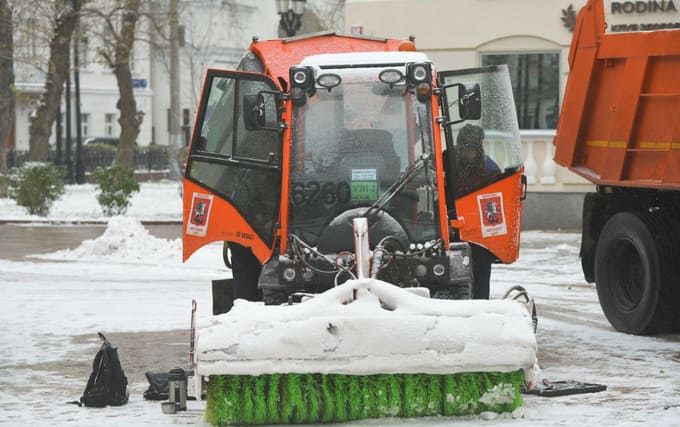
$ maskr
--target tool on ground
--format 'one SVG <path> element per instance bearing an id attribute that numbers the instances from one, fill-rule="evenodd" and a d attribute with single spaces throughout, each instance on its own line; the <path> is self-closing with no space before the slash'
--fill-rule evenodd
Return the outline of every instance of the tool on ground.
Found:
<path id="1" fill-rule="evenodd" d="M 544 379 L 544 380 L 530 389 L 523 387 L 521 392 L 528 394 L 533 394 L 545 397 L 553 397 L 577 394 L 592 393 L 606 391 L 607 387 L 606 385 L 587 383 L 572 380 L 560 381 L 549 381 Z"/>

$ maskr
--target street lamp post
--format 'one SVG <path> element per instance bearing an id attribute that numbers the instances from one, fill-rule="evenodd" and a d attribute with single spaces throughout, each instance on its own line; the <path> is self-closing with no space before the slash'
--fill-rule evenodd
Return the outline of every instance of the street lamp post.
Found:
<path id="1" fill-rule="evenodd" d="M 277 13 L 281 16 L 280 25 L 286 33 L 288 37 L 293 37 L 300 28 L 301 26 L 301 18 L 304 13 L 306 0 L 276 0 Z"/>

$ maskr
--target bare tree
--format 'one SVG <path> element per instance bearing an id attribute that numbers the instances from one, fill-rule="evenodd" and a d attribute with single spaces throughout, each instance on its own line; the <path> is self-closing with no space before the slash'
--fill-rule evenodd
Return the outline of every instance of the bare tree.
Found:
<path id="1" fill-rule="evenodd" d="M 183 73 L 188 73 L 189 77 L 189 87 L 185 88 L 181 88 L 184 97 L 190 97 L 192 105 L 199 105 L 202 83 L 202 78 L 212 59 L 211 46 L 214 47 L 213 34 L 211 30 L 217 23 L 218 17 L 214 14 L 210 13 L 205 18 L 206 20 L 204 25 L 196 25 L 194 17 L 191 15 L 193 11 L 185 7 L 181 11 L 185 20 L 190 24 L 185 27 L 185 37 L 182 52 L 183 59 L 181 68 Z M 230 16 L 238 17 L 238 11 L 234 8 L 231 0 L 224 0 L 221 5 Z M 230 27 L 227 31 L 231 31 L 234 28 Z M 160 60 L 167 62 L 164 57 Z"/>
<path id="2" fill-rule="evenodd" d="M 179 0 L 170 0 L 169 32 L 170 34 L 170 111 L 169 124 L 171 153 L 172 153 L 170 165 L 170 178 L 177 180 L 181 179 L 181 172 L 179 166 L 177 151 L 181 146 L 180 123 L 180 93 L 179 58 L 179 49 L 180 47 L 178 14 Z"/>
<path id="3" fill-rule="evenodd" d="M 329 13 L 325 14 L 325 17 L 327 21 L 323 23 L 326 28 L 333 29 L 337 31 L 344 31 L 345 23 L 345 0 L 336 0 L 331 2 L 330 0 Z"/>
<path id="4" fill-rule="evenodd" d="M 48 145 L 53 123 L 60 104 L 64 83 L 69 71 L 69 49 L 73 33 L 76 26 L 81 8 L 82 0 L 56 0 L 55 4 L 56 12 L 56 19 L 53 33 L 50 43 L 50 57 L 47 70 L 44 88 L 35 111 L 31 116 L 29 134 L 29 159 L 35 161 L 48 161 Z"/>
<path id="5" fill-rule="evenodd" d="M 1 177 L 7 173 L 7 154 L 10 134 L 14 124 L 14 109 L 15 105 L 13 64 L 14 60 L 12 11 L 11 7 L 6 0 L 0 0 L 0 196 L 5 194 L 4 182 Z"/>
<path id="6" fill-rule="evenodd" d="M 214 26 L 223 25 L 219 35 L 228 37 L 240 29 L 240 11 L 236 4 L 237 0 L 223 0 L 219 3 L 209 0 L 195 0 L 187 1 L 171 0 L 167 13 L 163 14 L 163 2 L 157 2 L 154 13 L 147 14 L 154 31 L 150 38 L 156 58 L 167 72 L 170 79 L 171 109 L 169 128 L 170 134 L 170 145 L 173 145 L 173 132 L 180 133 L 181 99 L 190 97 L 192 105 L 198 105 L 203 75 L 210 65 L 214 55 L 211 51 L 216 49 Z M 233 18 L 226 29 L 217 14 L 222 14 Z M 187 87 L 182 87 L 179 82 L 179 77 L 188 73 L 190 77 Z M 200 25 L 196 23 L 194 14 L 209 11 L 201 16 Z M 173 113 L 172 99 L 177 96 L 177 110 Z M 173 120 L 178 124 L 174 131 Z M 182 30 L 181 36 L 179 30 L 180 26 Z"/>
<path id="7" fill-rule="evenodd" d="M 114 2 L 113 7 L 107 10 L 99 7 L 94 7 L 86 11 L 104 24 L 105 31 L 99 34 L 103 47 L 99 52 L 113 71 L 117 81 L 119 93 L 119 99 L 116 105 L 120 112 L 119 123 L 121 127 L 121 131 L 116 159 L 116 164 L 134 167 L 134 148 L 144 116 L 143 112 L 138 110 L 134 94 L 131 67 L 131 59 L 137 25 L 140 15 L 141 0 L 125 0 L 121 2 Z"/>
<path id="8" fill-rule="evenodd" d="M 344 32 L 344 20 L 345 0 L 312 0 L 307 2 L 307 10 L 303 18 L 302 27 L 299 34 L 327 30 L 332 30 L 340 32 Z"/>
<path id="9" fill-rule="evenodd" d="M 114 71 L 118 84 L 120 97 L 117 106 L 121 113 L 119 120 L 121 127 L 120 141 L 116 159 L 117 164 L 134 167 L 134 145 L 139 134 L 143 118 L 143 113 L 137 110 L 136 100 L 134 99 L 130 61 L 131 53 L 134 41 L 136 24 L 139 16 L 140 0 L 125 0 L 125 9 L 122 15 L 121 30 L 116 42 Z"/>

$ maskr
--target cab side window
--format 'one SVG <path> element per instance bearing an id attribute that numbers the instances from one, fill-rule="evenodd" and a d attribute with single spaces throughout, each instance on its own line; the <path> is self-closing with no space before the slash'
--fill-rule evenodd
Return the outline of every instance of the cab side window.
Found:
<path id="1" fill-rule="evenodd" d="M 215 72 L 210 82 L 205 104 L 201 106 L 197 127 L 200 131 L 193 142 L 187 170 L 188 177 L 231 203 L 250 224 L 265 242 L 271 243 L 271 231 L 278 216 L 278 209 L 280 201 L 280 162 L 281 154 L 280 133 L 271 130 L 259 129 L 247 129 L 244 123 L 243 98 L 248 95 L 257 95 L 261 92 L 276 90 L 266 77 L 240 74 L 235 72 Z"/>

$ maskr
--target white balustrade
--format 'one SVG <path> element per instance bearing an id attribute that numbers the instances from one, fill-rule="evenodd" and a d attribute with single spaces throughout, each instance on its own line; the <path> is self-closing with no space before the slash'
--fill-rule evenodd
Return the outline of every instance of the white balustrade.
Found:
<path id="1" fill-rule="evenodd" d="M 546 185 L 553 185 L 557 184 L 557 168 L 553 158 L 554 149 L 552 143 L 555 134 L 555 130 L 524 130 L 520 132 L 523 147 L 524 157 L 525 174 L 527 177 L 527 183 L 531 185 L 537 184 Z"/>
<path id="2" fill-rule="evenodd" d="M 527 184 L 535 184 L 537 180 L 536 178 L 538 171 L 538 167 L 534 157 L 534 140 L 527 140 L 525 143 L 523 139 L 523 145 L 526 145 L 526 156 L 524 160 L 525 172 L 527 179 Z"/>
<path id="3" fill-rule="evenodd" d="M 545 141 L 545 155 L 544 159 L 542 163 L 542 172 L 540 180 L 541 184 L 556 184 L 556 165 L 553 159 L 553 146 L 552 139 Z"/>

